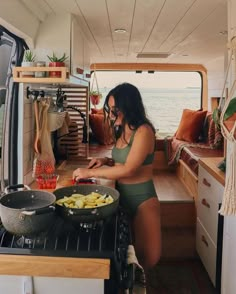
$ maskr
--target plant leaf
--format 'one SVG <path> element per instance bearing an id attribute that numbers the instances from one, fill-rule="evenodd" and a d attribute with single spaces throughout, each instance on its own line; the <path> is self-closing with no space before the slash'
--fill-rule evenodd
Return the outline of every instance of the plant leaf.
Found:
<path id="1" fill-rule="evenodd" d="M 231 99 L 226 110 L 224 114 L 223 120 L 225 121 L 226 120 L 233 115 L 236 111 L 236 97 L 235 97 Z"/>

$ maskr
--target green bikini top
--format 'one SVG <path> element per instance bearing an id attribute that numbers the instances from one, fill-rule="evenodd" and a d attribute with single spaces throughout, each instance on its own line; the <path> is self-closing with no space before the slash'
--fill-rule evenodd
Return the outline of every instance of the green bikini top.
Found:
<path id="1" fill-rule="evenodd" d="M 127 146 L 123 148 L 118 148 L 114 146 L 112 150 L 112 158 L 113 158 L 115 162 L 123 164 L 126 162 L 127 157 L 129 153 L 133 142 L 134 136 L 136 131 L 134 131 Z M 148 165 L 152 163 L 154 159 L 154 152 L 152 153 L 147 155 L 147 156 L 144 161 L 142 165 Z"/>

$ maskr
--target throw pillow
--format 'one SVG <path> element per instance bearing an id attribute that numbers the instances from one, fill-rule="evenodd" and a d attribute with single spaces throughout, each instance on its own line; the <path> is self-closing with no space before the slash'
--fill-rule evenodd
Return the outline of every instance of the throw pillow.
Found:
<path id="1" fill-rule="evenodd" d="M 89 121 L 92 132 L 94 135 L 99 144 L 103 145 L 106 144 L 112 144 L 113 142 L 113 138 L 107 122 L 104 122 L 104 116 L 100 114 L 89 114 Z"/>
<path id="2" fill-rule="evenodd" d="M 103 108 L 99 109 L 93 108 L 91 108 L 91 114 L 99 114 L 104 115 Z"/>
<path id="3" fill-rule="evenodd" d="M 192 143 L 197 142 L 201 133 L 206 115 L 208 111 L 199 111 L 187 109 L 184 109 L 182 115 L 180 123 L 178 129 L 176 133 L 176 138 L 180 140 L 186 141 Z"/>
<path id="4" fill-rule="evenodd" d="M 212 117 L 209 123 L 208 137 L 208 141 L 211 148 L 216 149 L 220 149 L 222 147 L 223 141 L 223 137 L 220 130 L 216 124 L 215 123 Z"/>

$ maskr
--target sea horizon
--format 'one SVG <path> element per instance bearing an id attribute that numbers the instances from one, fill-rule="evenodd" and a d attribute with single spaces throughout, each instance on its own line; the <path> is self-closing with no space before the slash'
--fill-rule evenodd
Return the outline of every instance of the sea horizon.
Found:
<path id="1" fill-rule="evenodd" d="M 139 88 L 143 101 L 147 115 L 153 124 L 157 132 L 157 136 L 163 137 L 174 134 L 177 129 L 182 115 L 183 109 L 187 108 L 189 109 L 196 110 L 201 108 L 200 102 L 201 92 L 201 87 L 170 88 L 152 88 Z M 111 89 L 106 87 L 104 88 L 100 88 L 100 92 L 102 93 L 103 97 L 97 108 L 102 108 L 107 94 L 108 94 Z"/>

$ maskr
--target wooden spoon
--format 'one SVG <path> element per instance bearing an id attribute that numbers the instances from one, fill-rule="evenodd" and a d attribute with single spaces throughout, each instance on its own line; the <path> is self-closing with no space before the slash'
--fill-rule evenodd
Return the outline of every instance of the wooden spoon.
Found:
<path id="1" fill-rule="evenodd" d="M 38 106 L 38 102 L 36 99 L 34 102 L 35 122 L 36 120 L 36 132 L 34 144 L 34 148 L 36 153 L 39 154 L 41 153 L 41 146 L 39 134 L 40 133 L 39 124 L 39 117 Z"/>

